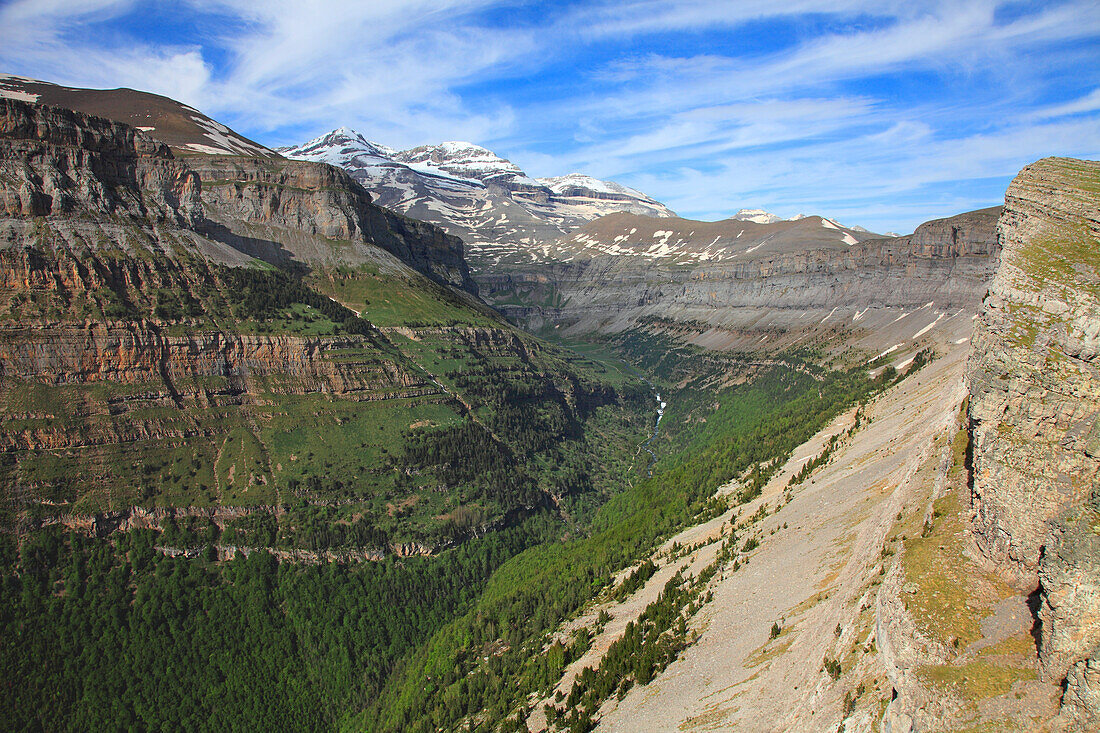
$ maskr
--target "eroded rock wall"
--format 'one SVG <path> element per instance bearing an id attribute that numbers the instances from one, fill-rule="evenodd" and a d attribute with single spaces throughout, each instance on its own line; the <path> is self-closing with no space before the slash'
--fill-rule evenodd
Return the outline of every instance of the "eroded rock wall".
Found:
<path id="1" fill-rule="evenodd" d="M 1045 674 L 1054 679 L 1068 677 L 1064 708 L 1079 721 L 1100 722 L 1095 680 L 1100 643 L 1100 322 L 1100 163 L 1049 157 L 1025 168 L 1010 185 L 998 230 L 1002 246 L 1001 262 L 985 302 L 968 367 L 974 464 L 972 507 L 975 543 L 987 559 L 1021 582 L 1040 585 L 1041 658 Z"/>
<path id="2" fill-rule="evenodd" d="M 667 264 L 643 257 L 601 256 L 587 260 L 542 264 L 504 273 L 479 273 L 483 295 L 510 317 L 535 329 L 554 323 L 583 330 L 617 331 L 646 318 L 667 318 L 727 329 L 778 328 L 797 333 L 819 322 L 835 308 L 834 321 L 852 321 L 855 314 L 868 309 L 900 309 L 902 313 L 932 303 L 939 311 L 977 310 L 997 262 L 996 223 L 1000 208 L 990 208 L 924 224 L 910 237 L 868 240 L 845 247 L 810 247 L 800 250 L 697 265 Z M 544 305 L 514 305 L 517 291 L 529 303 L 540 302 Z M 901 315 L 893 312 L 886 323 Z"/>
<path id="3" fill-rule="evenodd" d="M 369 245 L 377 245 L 438 282 L 477 294 L 477 286 L 470 276 L 461 240 L 430 224 L 404 217 L 374 205 L 368 192 L 340 168 L 320 163 L 230 156 L 205 156 L 188 160 L 203 180 L 203 195 L 212 223 L 203 230 L 209 235 L 233 242 L 235 246 L 254 249 L 250 254 L 271 261 L 294 259 L 310 264 L 356 264 L 373 260 Z M 345 247 L 316 246 L 309 237 L 345 242 Z"/>
<path id="4" fill-rule="evenodd" d="M 29 217 L 80 212 L 86 214 L 121 214 L 191 225 L 201 216 L 200 182 L 195 172 L 173 158 L 167 146 L 126 125 L 59 108 L 38 106 L 6 98 L 0 100 L 0 143 L 5 151 L 0 157 L 0 212 L 7 216 Z"/>

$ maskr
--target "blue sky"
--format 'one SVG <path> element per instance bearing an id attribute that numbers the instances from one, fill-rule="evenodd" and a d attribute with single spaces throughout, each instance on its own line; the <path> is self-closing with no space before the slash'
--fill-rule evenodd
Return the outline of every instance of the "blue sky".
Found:
<path id="1" fill-rule="evenodd" d="M 719 220 L 743 208 L 764 208 L 779 214 L 818 213 L 880 231 L 910 231 L 923 220 L 999 203 L 1012 176 L 1025 164 L 1048 154 L 1100 158 L 1100 4 L 1096 0 L 904 2 L 857 0 L 602 0 L 539 2 L 516 0 L 369 0 L 362 2 L 211 0 L 155 1 L 23 0 L 0 2 L 0 71 L 76 86 L 139 88 L 180 99 L 267 146 L 297 143 L 344 124 L 392 148 L 446 140 L 467 140 L 490 147 L 537 177 L 581 172 L 635 186 L 689 217 Z"/>

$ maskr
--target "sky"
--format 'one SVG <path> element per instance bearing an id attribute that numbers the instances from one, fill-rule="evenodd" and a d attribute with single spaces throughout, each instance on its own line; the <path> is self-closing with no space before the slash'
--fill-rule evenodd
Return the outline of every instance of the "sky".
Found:
<path id="1" fill-rule="evenodd" d="M 177 98 L 268 147 L 300 143 L 343 125 L 397 149 L 447 140 L 464 140 L 488 147 L 537 178 L 579 172 L 636 187 L 688 217 L 715 221 L 744 208 L 761 208 L 783 216 L 818 214 L 879 231 L 909 232 L 925 220 L 1001 203 L 1009 181 L 1025 164 L 1051 154 L 1100 159 L 1100 1 L 1080 0 L 1035 2 L 884 0 L 369 0 L 358 2 L 295 0 L 0 0 L 0 71 L 82 88 L 136 88 Z"/>

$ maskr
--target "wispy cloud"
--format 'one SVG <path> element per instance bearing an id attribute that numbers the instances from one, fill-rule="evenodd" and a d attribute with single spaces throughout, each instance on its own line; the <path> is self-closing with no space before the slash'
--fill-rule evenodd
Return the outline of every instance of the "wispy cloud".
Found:
<path id="1" fill-rule="evenodd" d="M 949 207 L 996 203 L 1011 175 L 1024 163 L 1047 154 L 1100 154 L 1100 6 L 1092 0 L 1017 1 L 1013 0 L 742 0 L 566 0 L 552 4 L 504 0 L 272 0 L 183 0 L 169 8 L 126 0 L 18 0 L 0 4 L 0 65 L 7 71 L 74 85 L 139 87 L 181 99 L 270 144 L 296 142 L 344 123 L 395 147 L 445 139 L 467 139 L 494 147 L 539 176 L 578 171 L 622 179 L 690 215 L 720 217 L 748 205 L 829 213 L 872 227 L 904 229 Z"/>
<path id="2" fill-rule="evenodd" d="M 369 2 L 240 2 L 229 0 L 196 0 L 178 5 L 180 13 L 215 13 L 236 19 L 235 32 L 194 39 L 203 46 L 108 33 L 101 37 L 88 31 L 141 11 L 136 2 L 89 1 L 76 3 L 22 1 L 0 9 L 1 61 L 19 72 L 69 84 L 96 86 L 132 86 L 169 95 L 263 135 L 284 128 L 321 130 L 341 122 L 357 124 L 397 144 L 426 141 L 437 136 L 499 137 L 514 118 L 505 102 L 484 109 L 468 103 L 453 89 L 533 50 L 532 32 L 478 25 L 476 11 L 492 3 L 451 0 L 373 0 Z M 217 67 L 210 61 L 215 55 L 225 60 Z"/>

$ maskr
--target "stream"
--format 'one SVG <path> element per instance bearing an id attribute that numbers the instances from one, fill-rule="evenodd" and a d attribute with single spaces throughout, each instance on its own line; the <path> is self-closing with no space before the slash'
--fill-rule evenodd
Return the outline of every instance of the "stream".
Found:
<path id="1" fill-rule="evenodd" d="M 663 401 L 660 393 L 654 390 L 657 406 L 657 415 L 653 431 L 649 438 L 641 444 L 641 448 L 651 455 L 647 469 L 647 475 L 652 476 L 654 466 L 657 460 L 657 456 L 650 447 L 651 443 L 659 436 L 659 428 L 667 403 Z"/>
<path id="2" fill-rule="evenodd" d="M 646 383 L 653 392 L 657 406 L 655 423 L 651 435 L 638 447 L 649 454 L 649 462 L 647 468 L 647 475 L 652 476 L 657 459 L 656 453 L 650 447 L 659 435 L 661 421 L 668 403 L 662 399 L 662 395 L 652 381 L 636 368 L 621 358 L 614 359 L 637 377 Z"/>

